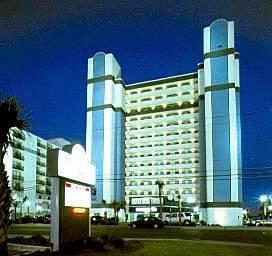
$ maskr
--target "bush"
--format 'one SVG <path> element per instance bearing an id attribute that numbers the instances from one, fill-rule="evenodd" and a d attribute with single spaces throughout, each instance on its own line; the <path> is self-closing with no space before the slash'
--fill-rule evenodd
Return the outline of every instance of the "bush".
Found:
<path id="1" fill-rule="evenodd" d="M 50 245 L 50 244 L 49 240 L 38 234 L 32 236 L 28 239 L 25 240 L 28 240 L 30 244 L 39 245 L 45 246 Z"/>
<path id="2" fill-rule="evenodd" d="M 200 220 L 200 225 L 205 225 L 206 227 L 207 223 L 203 220 Z"/>
<path id="3" fill-rule="evenodd" d="M 111 236 L 109 239 L 109 243 L 115 247 L 113 248 L 122 248 L 124 246 L 124 242 L 123 238 L 122 238 Z"/>

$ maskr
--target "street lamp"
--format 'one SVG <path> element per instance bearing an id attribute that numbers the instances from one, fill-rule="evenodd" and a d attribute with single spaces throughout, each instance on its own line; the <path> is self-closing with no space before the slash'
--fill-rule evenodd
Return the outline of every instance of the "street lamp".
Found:
<path id="1" fill-rule="evenodd" d="M 39 217 L 41 210 L 42 212 L 42 207 L 39 205 L 37 205 L 36 209 Z"/>
<path id="2" fill-rule="evenodd" d="M 171 217 L 172 213 L 172 210 L 171 205 L 174 198 L 175 197 L 171 194 L 169 194 L 167 198 L 169 198 L 167 199 L 171 202 L 170 205 L 170 214 L 169 221 L 169 225 L 171 225 L 171 219 L 172 215 Z"/>
<path id="3" fill-rule="evenodd" d="M 178 206 L 179 214 L 178 212 L 179 216 L 179 225 L 181 225 L 181 197 L 179 194 L 177 197 L 179 201 L 178 204 L 179 202 L 179 208 Z"/>
<path id="4" fill-rule="evenodd" d="M 188 197 L 187 200 L 188 203 L 190 207 L 190 223 L 191 221 L 192 207 L 192 205 L 195 201 L 196 200 L 192 197 Z"/>
<path id="5" fill-rule="evenodd" d="M 263 226 L 264 224 L 264 219 L 266 215 L 266 211 L 265 202 L 266 202 L 268 198 L 267 195 L 261 195 L 259 199 L 262 204 L 263 202 Z"/>
<path id="6" fill-rule="evenodd" d="M 28 200 L 26 200 L 25 204 L 27 207 L 27 211 L 29 217 L 29 208 L 31 204 L 32 203 Z"/>
<path id="7" fill-rule="evenodd" d="M 16 200 L 17 198 L 17 194 L 15 194 L 12 196 L 13 202 L 14 211 L 15 217 L 14 215 L 15 219 L 15 224 L 16 222 L 17 217 L 16 214 L 17 216 L 16 211 L 18 205 L 18 201 Z"/>

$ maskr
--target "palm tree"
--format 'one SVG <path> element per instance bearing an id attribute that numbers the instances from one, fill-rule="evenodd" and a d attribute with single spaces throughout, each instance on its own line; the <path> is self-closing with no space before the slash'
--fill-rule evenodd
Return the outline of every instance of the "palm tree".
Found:
<path id="1" fill-rule="evenodd" d="M 4 256 L 8 255 L 7 243 L 7 239 L 9 224 L 11 200 L 11 190 L 9 187 L 7 173 L 5 170 L 4 161 L 4 157 L 7 151 L 8 145 L 11 144 L 11 128 L 14 127 L 21 129 L 25 128 L 27 125 L 26 121 L 19 119 L 19 117 L 21 110 L 15 98 L 9 98 L 4 101 L 0 100 L 0 154 L 0 255 Z"/>
<path id="2" fill-rule="evenodd" d="M 159 218 L 162 219 L 162 211 L 163 213 L 162 208 L 162 191 L 164 184 L 164 182 L 162 181 L 156 181 L 156 183 L 154 184 L 158 185 L 159 190 L 159 194 L 160 208 Z"/>
<path id="3" fill-rule="evenodd" d="M 119 214 L 120 209 L 125 209 L 126 203 L 126 201 L 122 201 L 120 202 L 115 200 L 114 199 L 110 205 L 111 209 L 112 207 L 114 211 L 114 215 L 116 223 L 118 223 L 119 219 L 118 216 L 118 212 Z"/>

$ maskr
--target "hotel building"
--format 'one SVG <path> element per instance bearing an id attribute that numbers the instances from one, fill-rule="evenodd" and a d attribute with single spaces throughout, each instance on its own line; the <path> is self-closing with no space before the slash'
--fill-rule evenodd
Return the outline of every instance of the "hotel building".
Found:
<path id="1" fill-rule="evenodd" d="M 87 111 L 86 151 L 90 161 L 96 166 L 96 200 L 99 204 L 103 199 L 107 202 L 126 200 L 130 214 L 130 219 L 136 219 L 137 215 L 152 211 L 157 215 L 159 211 L 159 189 L 158 182 L 162 183 L 162 196 L 164 200 L 164 211 L 168 211 L 165 205 L 168 199 L 173 199 L 191 206 L 200 206 L 200 219 L 205 220 L 208 224 L 237 225 L 242 225 L 241 170 L 240 119 L 240 107 L 239 94 L 240 90 L 239 73 L 239 56 L 234 47 L 234 22 L 219 19 L 204 29 L 203 56 L 203 63 L 198 64 L 197 72 L 126 85 L 121 78 L 121 68 L 112 54 L 98 53 L 88 61 Z"/>
<path id="2" fill-rule="evenodd" d="M 21 216 L 28 214 L 31 215 L 41 215 L 50 214 L 51 190 L 51 178 L 47 176 L 47 150 L 53 148 L 60 148 L 65 144 L 67 145 L 69 142 L 63 139 L 56 139 L 51 142 L 25 131 L 14 128 L 11 129 L 12 146 L 8 147 L 7 153 L 4 159 L 5 166 L 9 180 L 9 184 L 12 190 L 12 203 L 11 207 L 12 211 L 12 217 L 14 220 L 16 207 L 17 219 Z"/>

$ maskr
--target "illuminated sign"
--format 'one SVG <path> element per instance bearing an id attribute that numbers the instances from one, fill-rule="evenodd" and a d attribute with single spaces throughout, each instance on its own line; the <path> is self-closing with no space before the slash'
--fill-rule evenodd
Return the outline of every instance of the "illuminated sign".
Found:
<path id="1" fill-rule="evenodd" d="M 131 198 L 131 205 L 148 205 L 150 204 L 150 200 L 151 198 L 151 203 L 152 205 L 156 204 L 160 204 L 160 202 L 159 198 L 152 198 L 145 197 L 141 198 Z"/>
<path id="2" fill-rule="evenodd" d="M 155 207 L 151 207 L 151 209 L 149 207 L 140 207 L 142 208 L 138 207 L 140 208 L 136 208 L 136 212 L 142 212 L 149 213 L 150 211 L 151 210 L 151 212 L 157 212 L 157 208 Z"/>
<path id="3" fill-rule="evenodd" d="M 87 160 L 87 159 L 84 148 L 77 144 L 73 146 L 71 154 L 68 153 L 63 151 L 59 151 L 58 154 L 58 174 L 59 176 L 82 182 L 85 183 L 90 184 L 91 180 L 91 172 L 95 171 L 93 169 L 92 171 L 92 166 Z"/>
<path id="4" fill-rule="evenodd" d="M 74 214 L 82 214 L 86 213 L 86 209 L 84 208 L 73 208 L 72 210 Z"/>
<path id="5" fill-rule="evenodd" d="M 90 187 L 85 186 L 76 184 L 71 182 L 65 182 L 65 199 L 64 206 L 76 207 L 80 207 L 89 208 L 90 206 L 91 198 L 91 194 Z"/>

